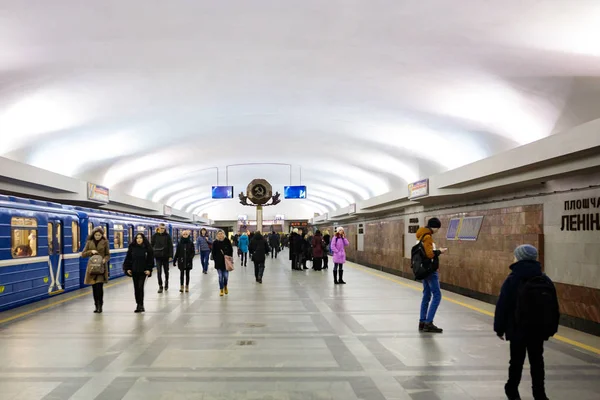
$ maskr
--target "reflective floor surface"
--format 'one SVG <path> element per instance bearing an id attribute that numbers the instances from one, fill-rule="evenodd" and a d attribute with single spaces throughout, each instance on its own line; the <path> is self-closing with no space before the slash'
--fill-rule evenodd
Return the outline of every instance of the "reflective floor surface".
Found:
<path id="1" fill-rule="evenodd" d="M 268 260 L 262 286 L 254 281 L 253 268 L 236 266 L 230 277 L 230 295 L 220 298 L 215 269 L 203 276 L 196 261 L 189 293 L 179 293 L 179 270 L 171 268 L 170 291 L 158 295 L 156 277 L 147 280 L 145 314 L 134 314 L 133 286 L 127 278 L 115 282 L 105 289 L 104 314 L 94 314 L 92 297 L 88 289 L 0 314 L 0 398 L 4 400 L 47 399 L 147 400 L 186 399 L 215 400 L 261 399 L 282 400 L 427 400 L 504 399 L 503 389 L 508 363 L 508 344 L 497 339 L 492 331 L 492 318 L 486 314 L 491 306 L 447 293 L 435 322 L 446 331 L 441 335 L 421 334 L 417 331 L 420 296 L 417 283 L 352 264 L 347 265 L 344 278 L 348 285 L 334 285 L 331 271 L 291 271 L 286 251 L 276 260 Z M 553 339 L 546 344 L 547 386 L 550 399 L 597 400 L 600 392 L 600 355 Z M 531 399 L 527 366 L 520 393 L 524 399 Z"/>

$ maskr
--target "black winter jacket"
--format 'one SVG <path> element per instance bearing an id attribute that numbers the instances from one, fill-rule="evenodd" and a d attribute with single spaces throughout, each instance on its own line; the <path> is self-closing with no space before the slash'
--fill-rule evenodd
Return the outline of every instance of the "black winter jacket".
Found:
<path id="1" fill-rule="evenodd" d="M 214 268 L 218 270 L 226 270 L 225 258 L 224 257 L 225 255 L 229 256 L 233 256 L 233 248 L 231 243 L 228 238 L 224 238 L 224 241 L 214 240 L 211 252 L 214 262 Z"/>
<path id="2" fill-rule="evenodd" d="M 250 251 L 252 255 L 252 261 L 256 263 L 264 263 L 266 259 L 266 254 L 270 252 L 269 245 L 265 237 L 258 233 L 254 235 L 254 236 L 250 244 Z"/>
<path id="3" fill-rule="evenodd" d="M 193 267 L 193 259 L 195 255 L 195 248 L 192 239 L 188 237 L 187 239 L 182 237 L 179 242 L 176 251 L 175 256 L 173 260 L 173 265 L 177 265 L 180 270 L 191 270 Z"/>
<path id="4" fill-rule="evenodd" d="M 506 340 L 522 340 L 526 338 L 527 333 L 520 330 L 516 325 L 516 312 L 519 287 L 522 281 L 535 277 L 544 275 L 540 263 L 536 261 L 531 261 L 526 260 L 516 262 L 509 267 L 512 271 L 503 284 L 499 298 L 496 306 L 494 322 L 494 330 L 499 336 L 506 335 Z M 549 277 L 545 276 L 551 284 L 552 282 Z M 558 329 L 558 315 L 556 328 Z"/>
<path id="5" fill-rule="evenodd" d="M 135 275 L 143 274 L 145 270 L 152 272 L 154 265 L 154 258 L 151 246 L 143 244 L 139 245 L 134 241 L 129 245 L 126 257 L 123 264 L 123 268 L 126 274 L 129 269 Z M 144 243 L 148 244 L 147 239 Z"/>
<path id="6" fill-rule="evenodd" d="M 154 253 L 154 257 L 159 258 L 173 258 L 173 244 L 171 236 L 167 232 L 163 233 L 156 233 L 152 236 L 151 243 Z"/>

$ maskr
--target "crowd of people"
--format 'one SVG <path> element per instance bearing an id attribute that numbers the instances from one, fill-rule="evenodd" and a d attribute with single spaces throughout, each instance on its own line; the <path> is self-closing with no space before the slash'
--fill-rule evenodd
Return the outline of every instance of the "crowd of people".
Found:
<path id="1" fill-rule="evenodd" d="M 514 250 L 514 262 L 510 267 L 511 272 L 504 283 L 497 303 L 494 321 L 494 330 L 500 339 L 510 341 L 510 356 L 509 379 L 505 386 L 507 399 L 520 400 L 519 389 L 525 357 L 529 355 L 534 400 L 547 400 L 544 381 L 545 377 L 543 353 L 544 343 L 558 331 L 559 307 L 555 288 L 552 281 L 542 271 L 537 249 L 530 245 L 521 245 Z M 275 259 L 285 246 L 289 247 L 289 258 L 292 270 L 308 270 L 307 262 L 311 260 L 314 271 L 328 270 L 328 256 L 333 258 L 334 284 L 345 284 L 343 267 L 346 261 L 346 249 L 349 245 L 344 229 L 338 226 L 332 238 L 328 231 L 305 232 L 296 228 L 288 235 L 281 235 L 275 232 L 263 236 L 262 232 L 247 232 L 233 236 L 233 243 L 227 238 L 224 231 L 218 231 L 216 241 L 211 240 L 203 228 L 196 244 L 200 254 L 203 273 L 207 274 L 210 257 L 214 262 L 214 268 L 218 271 L 220 296 L 228 295 L 229 273 L 233 268 L 232 259 L 235 245 L 241 266 L 246 267 L 248 258 L 253 262 L 256 282 L 262 284 L 267 256 Z M 143 233 L 138 233 L 129 246 L 123 266 L 125 273 L 132 278 L 136 303 L 135 313 L 144 312 L 144 286 L 147 278 L 151 276 L 153 269 L 157 266 L 159 293 L 169 290 L 169 262 L 180 269 L 180 293 L 189 292 L 190 276 L 195 255 L 195 246 L 188 230 L 182 233 L 174 254 L 172 239 L 162 223 L 149 242 Z M 425 263 L 427 272 L 422 278 L 423 294 L 420 310 L 419 332 L 443 333 L 433 322 L 442 299 L 439 276 L 440 258 L 449 249 L 436 247 L 433 237 L 441 227 L 439 218 L 430 218 L 426 226 L 419 228 L 416 234 L 417 243 L 414 247 L 421 250 L 422 258 L 417 258 L 421 269 Z M 86 284 L 92 285 L 96 313 L 102 313 L 103 299 L 103 286 L 109 279 L 107 264 L 110 259 L 109 245 L 102 228 L 95 228 L 89 236 L 81 256 L 89 259 L 85 280 Z M 413 253 L 413 272 L 416 267 Z"/>

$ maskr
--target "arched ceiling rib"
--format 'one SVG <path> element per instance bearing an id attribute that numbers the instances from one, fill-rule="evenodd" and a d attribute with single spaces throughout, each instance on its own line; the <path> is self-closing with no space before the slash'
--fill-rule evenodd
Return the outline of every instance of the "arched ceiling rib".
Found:
<path id="1" fill-rule="evenodd" d="M 302 167 L 302 183 L 308 185 L 309 200 L 280 207 L 288 213 L 297 209 L 307 217 L 378 195 L 417 179 L 461 166 L 600 117 L 600 89 L 600 4 L 597 0 L 505 1 L 501 5 L 477 0 L 412 2 L 377 0 L 364 2 L 306 0 L 301 3 L 232 0 L 227 2 L 175 0 L 166 4 L 138 0 L 83 3 L 73 0 L 58 0 L 51 3 L 5 0 L 0 8 L 0 155 L 189 211 L 227 215 L 242 210 L 236 201 L 212 201 L 209 187 L 223 182 L 224 166 L 243 163 L 288 163 L 294 165 L 293 184 L 300 183 L 296 169 Z M 265 164 L 261 166 L 230 168 L 229 182 L 239 194 L 252 178 L 267 177 L 277 190 L 290 183 L 286 168 Z"/>

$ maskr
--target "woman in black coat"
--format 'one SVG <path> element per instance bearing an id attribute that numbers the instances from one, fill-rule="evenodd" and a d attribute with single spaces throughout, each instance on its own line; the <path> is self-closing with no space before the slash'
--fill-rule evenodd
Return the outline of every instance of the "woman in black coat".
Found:
<path id="1" fill-rule="evenodd" d="M 189 292 L 190 272 L 193 267 L 193 259 L 195 255 L 195 247 L 191 237 L 190 236 L 191 231 L 187 230 L 182 233 L 182 236 L 179 241 L 177 247 L 173 262 L 174 266 L 178 265 L 180 272 L 180 292 L 184 293 L 184 274 L 185 276 L 185 292 Z"/>
<path id="2" fill-rule="evenodd" d="M 229 271 L 226 269 L 225 256 L 233 257 L 233 248 L 229 239 L 225 235 L 224 230 L 219 230 L 217 234 L 217 239 L 213 243 L 212 250 L 212 255 L 215 267 L 218 273 L 219 277 L 220 297 L 228 293 L 228 281 Z"/>
<path id="3" fill-rule="evenodd" d="M 144 287 L 147 277 L 149 277 L 154 266 L 154 257 L 153 250 L 148 240 L 142 233 L 138 233 L 129 246 L 126 257 L 123 264 L 123 268 L 126 274 L 133 278 L 134 289 L 137 306 L 135 313 L 145 312 L 144 303 Z"/>

